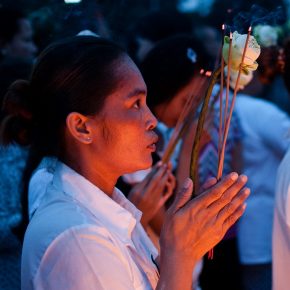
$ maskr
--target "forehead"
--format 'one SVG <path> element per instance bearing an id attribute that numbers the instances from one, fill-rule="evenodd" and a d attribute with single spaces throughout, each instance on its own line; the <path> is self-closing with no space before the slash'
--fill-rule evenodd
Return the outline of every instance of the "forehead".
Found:
<path id="1" fill-rule="evenodd" d="M 114 88 L 110 94 L 106 96 L 102 110 L 102 114 L 99 115 L 101 116 L 114 114 L 113 115 L 120 113 L 124 107 L 124 106 L 129 100 L 134 98 L 134 96 L 139 96 L 141 95 L 146 97 L 147 89 L 145 83 L 139 70 L 132 60 L 129 57 L 125 56 L 120 59 L 116 61 L 112 64 L 111 70 L 113 71 L 113 77 L 115 80 L 114 84 Z"/>
<path id="2" fill-rule="evenodd" d="M 139 70 L 135 64 L 129 57 L 125 56 L 118 60 L 114 66 L 114 74 L 117 75 L 117 84 L 116 88 L 114 92 L 115 95 L 125 96 L 137 90 L 144 91 L 146 95 L 147 90 L 146 85 L 142 76 Z"/>

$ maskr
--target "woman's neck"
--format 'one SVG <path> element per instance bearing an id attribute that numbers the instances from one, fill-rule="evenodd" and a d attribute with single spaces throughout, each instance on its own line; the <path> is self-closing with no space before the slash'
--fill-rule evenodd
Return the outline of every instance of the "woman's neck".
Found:
<path id="1" fill-rule="evenodd" d="M 111 197 L 114 191 L 115 183 L 116 185 L 117 179 L 120 177 L 116 174 L 113 174 L 112 170 L 109 169 L 104 167 L 103 164 L 96 164 L 89 162 L 84 161 L 86 160 L 80 160 L 76 161 L 69 158 L 64 158 L 66 159 L 62 161 L 65 163 L 74 170 L 92 183 L 109 196 Z"/>

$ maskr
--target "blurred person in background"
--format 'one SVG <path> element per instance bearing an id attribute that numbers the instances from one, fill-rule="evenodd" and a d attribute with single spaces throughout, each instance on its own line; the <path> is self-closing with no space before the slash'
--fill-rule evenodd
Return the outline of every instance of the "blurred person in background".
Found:
<path id="1" fill-rule="evenodd" d="M 275 198 L 274 221 L 272 238 L 273 246 L 273 290 L 285 290 L 289 288 L 290 254 L 290 222 L 289 218 L 290 214 L 289 201 L 290 175 L 289 177 L 290 152 L 288 146 L 288 150 L 283 159 L 278 169 L 276 185 Z M 290 92 L 290 40 L 287 39 L 284 46 L 284 59 L 285 63 L 284 72 L 284 79 L 288 92 Z"/>
<path id="2" fill-rule="evenodd" d="M 7 290 L 20 289 L 20 271 L 21 243 L 16 234 L 18 227 L 22 220 L 21 203 L 20 197 L 23 189 L 22 177 L 27 157 L 27 149 L 24 135 L 20 134 L 19 140 L 20 146 L 15 143 L 4 147 L 1 144 L 0 151 L 0 173 L 1 171 L 0 186 L 1 190 L 0 195 L 0 289 Z M 3 101 L 5 92 L 11 83 L 19 78 L 28 79 L 37 50 L 37 48 L 33 41 L 33 30 L 30 22 L 27 18 L 21 11 L 2 8 L 0 8 L 0 107 L 4 106 Z M 15 118 L 17 118 L 24 112 L 18 109 L 20 104 L 15 98 L 7 108 L 7 112 L 15 112 Z M 13 121 L 9 129 L 11 133 L 18 129 L 21 131 L 22 124 L 16 125 Z M 2 112 L 0 118 L 0 124 L 6 121 Z"/>
<path id="3" fill-rule="evenodd" d="M 204 47 L 204 41 L 199 41 L 196 37 L 189 35 L 177 35 L 158 42 L 139 65 L 148 89 L 147 104 L 155 114 L 159 121 L 157 128 L 161 141 L 157 152 L 162 156 L 179 117 L 188 98 L 195 93 L 194 104 L 196 111 L 204 94 L 204 87 L 198 85 L 205 82 L 209 79 L 200 73 L 201 68 L 205 71 L 212 69 L 213 59 Z M 215 249 L 215 257 L 213 261 L 207 261 L 206 257 L 203 271 L 202 289 L 213 289 L 204 287 L 219 286 L 225 289 L 239 289 L 239 267 L 235 236 L 233 230 Z M 207 179 L 216 175 L 217 169 L 217 138 L 216 134 L 219 121 L 219 102 L 217 97 L 218 87 L 213 94 L 210 105 L 212 109 L 207 117 L 207 125 L 204 130 L 200 153 L 199 172 L 199 184 L 203 184 Z M 181 142 L 177 145 L 171 161 L 177 178 L 177 189 L 189 175 L 190 157 L 196 126 L 196 115 L 193 115 L 191 125 Z M 225 160 L 225 173 L 238 169 L 233 162 L 235 149 L 238 148 L 239 138 L 238 122 L 235 112 L 230 130 Z M 198 283 L 198 276 L 201 269 L 200 264 L 194 276 L 195 288 Z"/>
<path id="4" fill-rule="evenodd" d="M 37 48 L 33 40 L 33 29 L 31 24 L 25 14 L 18 10 L 7 9 L 5 8 L 0 8 L 0 96 L 1 100 L 9 85 L 15 80 L 20 78 L 23 79 L 28 79 L 32 65 L 37 52 Z"/>
<path id="5" fill-rule="evenodd" d="M 185 15 L 181 14 L 177 12 L 161 11 L 156 11 L 148 14 L 142 17 L 138 22 L 134 24 L 132 30 L 129 35 L 128 45 L 128 49 L 129 53 L 136 63 L 140 63 L 154 46 L 157 42 L 161 40 L 177 34 L 186 33 L 191 33 L 191 23 L 189 18 Z"/>

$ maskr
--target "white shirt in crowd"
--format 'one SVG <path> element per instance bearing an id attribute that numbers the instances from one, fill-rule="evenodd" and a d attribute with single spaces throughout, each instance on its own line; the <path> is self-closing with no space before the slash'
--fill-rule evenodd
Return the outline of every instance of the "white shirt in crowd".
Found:
<path id="1" fill-rule="evenodd" d="M 276 176 L 278 167 L 290 143 L 289 133 L 290 127 L 290 120 L 288 116 L 274 105 L 266 101 L 259 99 L 243 95 L 238 95 L 235 107 L 240 121 L 243 135 L 242 137 L 244 173 L 249 177 L 247 185 L 252 191 L 247 201 L 247 208 L 238 225 L 238 243 L 241 263 L 249 265 L 271 263 L 272 259 L 272 234 L 273 216 Z"/>
<path id="2" fill-rule="evenodd" d="M 155 289 L 159 274 L 153 261 L 158 255 L 157 251 L 148 237 L 140 223 L 141 212 L 116 189 L 111 198 L 90 182 L 64 164 L 58 161 L 51 182 L 48 186 L 37 210 L 33 215 L 25 235 L 22 258 L 21 286 L 23 290 L 30 290 L 34 289 L 41 290 L 63 290 L 67 289 L 74 290 L 92 289 L 103 290 L 107 289 L 130 290 L 144 290 Z"/>
<path id="3" fill-rule="evenodd" d="M 273 238 L 273 290 L 289 290 L 290 278 L 289 274 L 290 272 L 290 148 L 280 165 L 277 176 L 275 207 L 274 215 Z"/>

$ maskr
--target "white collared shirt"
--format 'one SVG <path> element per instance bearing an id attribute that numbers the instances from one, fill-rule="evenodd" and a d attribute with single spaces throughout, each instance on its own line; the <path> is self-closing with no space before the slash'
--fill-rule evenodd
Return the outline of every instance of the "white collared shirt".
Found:
<path id="1" fill-rule="evenodd" d="M 155 289 L 158 281 L 158 273 L 156 267 L 152 261 L 159 254 L 148 237 L 140 223 L 141 212 L 116 189 L 111 198 L 83 177 L 62 163 L 58 161 L 52 181 L 48 187 L 46 193 L 32 219 L 25 234 L 22 258 L 22 274 L 21 281 L 23 290 L 37 289 L 54 290 L 61 290 L 68 289 L 73 290 L 82 289 L 107 290 Z"/>
<path id="2" fill-rule="evenodd" d="M 247 201 L 247 207 L 238 224 L 238 244 L 241 263 L 248 265 L 270 263 L 272 260 L 272 244 L 271 242 L 274 210 L 275 186 L 277 170 L 280 163 L 290 143 L 289 133 L 290 129 L 290 120 L 288 116 L 274 105 L 267 101 L 240 94 L 237 98 L 235 106 L 240 122 L 243 133 L 242 143 L 243 151 L 243 163 L 244 169 L 243 173 L 250 177 L 246 185 L 251 189 L 251 193 Z"/>

